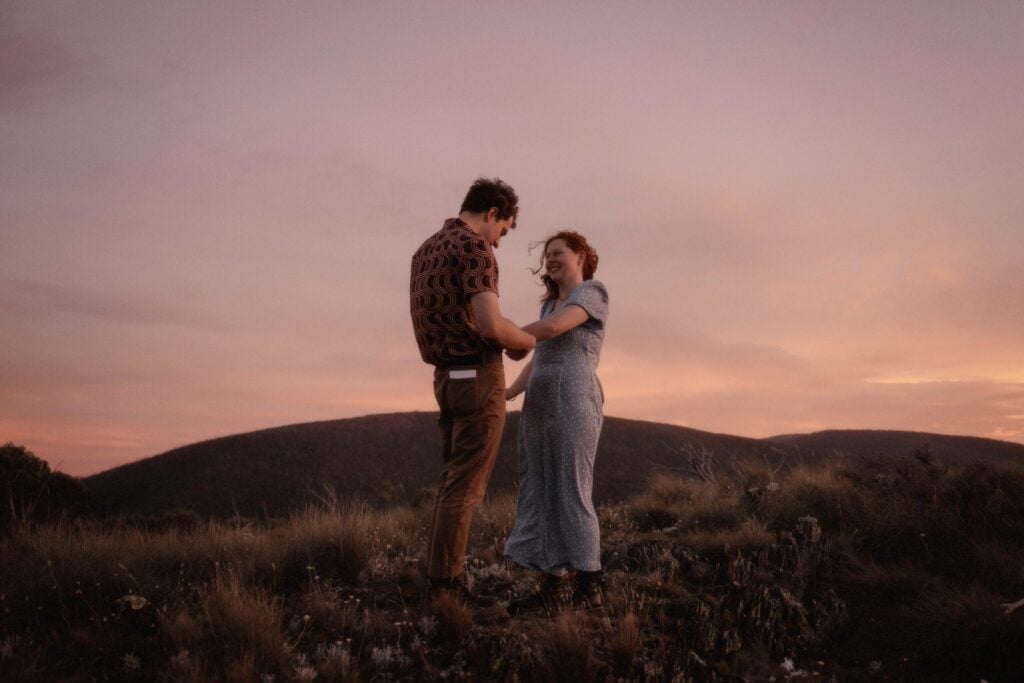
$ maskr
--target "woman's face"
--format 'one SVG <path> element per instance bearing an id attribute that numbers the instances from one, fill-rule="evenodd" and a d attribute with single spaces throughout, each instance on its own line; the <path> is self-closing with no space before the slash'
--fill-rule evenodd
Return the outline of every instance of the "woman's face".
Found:
<path id="1" fill-rule="evenodd" d="M 581 275 L 583 259 L 583 255 L 572 251 L 563 239 L 554 239 L 549 242 L 545 251 L 545 266 L 546 274 L 556 283 L 570 282 Z"/>

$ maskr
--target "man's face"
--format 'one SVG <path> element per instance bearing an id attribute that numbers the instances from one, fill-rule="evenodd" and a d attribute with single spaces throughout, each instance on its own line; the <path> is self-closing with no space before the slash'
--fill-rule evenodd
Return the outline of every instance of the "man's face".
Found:
<path id="1" fill-rule="evenodd" d="M 491 244 L 493 248 L 498 248 L 501 240 L 508 232 L 515 228 L 515 216 L 504 219 L 497 219 L 497 210 L 492 208 L 485 217 L 485 227 L 482 235 Z"/>

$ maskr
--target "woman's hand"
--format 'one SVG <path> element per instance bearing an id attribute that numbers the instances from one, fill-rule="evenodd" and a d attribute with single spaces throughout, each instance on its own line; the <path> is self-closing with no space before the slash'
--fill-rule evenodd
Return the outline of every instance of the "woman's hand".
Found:
<path id="1" fill-rule="evenodd" d="M 527 386 L 530 375 L 532 371 L 534 360 L 530 359 L 526 364 L 516 380 L 506 387 L 505 394 L 506 401 L 511 401 L 524 392 Z"/>

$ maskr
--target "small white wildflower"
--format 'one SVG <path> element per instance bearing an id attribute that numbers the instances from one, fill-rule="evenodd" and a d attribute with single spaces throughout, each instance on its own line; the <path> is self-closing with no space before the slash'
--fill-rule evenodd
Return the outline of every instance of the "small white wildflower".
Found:
<path id="1" fill-rule="evenodd" d="M 434 616 L 424 616 L 419 619 L 418 625 L 419 629 L 426 635 L 431 635 L 435 630 L 438 622 Z"/>
<path id="2" fill-rule="evenodd" d="M 346 658 L 349 656 L 348 649 L 340 641 L 329 645 L 323 644 L 318 645 L 316 652 L 316 658 L 321 661 Z"/>
<path id="3" fill-rule="evenodd" d="M 871 672 L 877 672 L 881 669 L 882 665 L 880 660 L 872 660 L 868 665 Z"/>
<path id="4" fill-rule="evenodd" d="M 400 647 L 387 645 L 382 648 L 373 648 L 371 655 L 371 659 L 379 668 L 388 668 L 392 666 L 405 666 L 410 662 L 409 658 L 405 657 Z"/>
<path id="5" fill-rule="evenodd" d="M 295 676 L 298 681 L 312 681 L 317 677 L 318 673 L 314 667 L 306 665 L 308 666 L 295 667 Z"/>
<path id="6" fill-rule="evenodd" d="M 393 655 L 392 647 L 388 645 L 381 648 L 373 647 L 371 654 L 371 659 L 376 666 L 384 667 L 391 663 Z"/>
<path id="7" fill-rule="evenodd" d="M 120 599 L 122 602 L 130 606 L 133 610 L 137 611 L 142 609 L 148 604 L 148 600 L 141 596 L 133 594 L 128 594 Z"/>
<path id="8" fill-rule="evenodd" d="M 138 671 L 141 667 L 141 659 L 132 653 L 126 653 L 122 658 L 122 671 L 128 673 Z"/>
<path id="9" fill-rule="evenodd" d="M 785 658 L 781 665 L 782 669 L 786 672 L 788 678 L 800 678 L 808 676 L 807 672 L 797 668 L 795 664 L 791 658 Z"/>

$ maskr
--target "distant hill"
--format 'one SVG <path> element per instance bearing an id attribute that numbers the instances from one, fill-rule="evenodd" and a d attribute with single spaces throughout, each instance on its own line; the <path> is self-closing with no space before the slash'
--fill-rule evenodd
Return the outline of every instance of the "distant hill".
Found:
<path id="1" fill-rule="evenodd" d="M 870 430 L 828 430 L 809 434 L 783 435 L 772 437 L 765 440 L 781 447 L 794 448 L 813 456 L 827 456 L 836 452 L 855 457 L 891 457 L 895 455 L 908 455 L 927 446 L 936 459 L 947 464 L 964 464 L 978 462 L 1024 465 L 1024 445 L 1010 442 L 974 437 L 956 436 L 904 431 Z"/>
<path id="2" fill-rule="evenodd" d="M 357 497 L 376 505 L 410 501 L 437 482 L 441 467 L 435 413 L 411 412 L 291 425 L 200 442 L 90 476 L 84 482 L 99 512 L 157 514 L 175 509 L 187 509 L 209 516 L 271 517 L 281 515 L 333 490 L 341 498 Z M 595 469 L 595 502 L 602 503 L 620 500 L 643 492 L 652 473 L 688 464 L 687 448 L 704 448 L 722 459 L 776 457 L 776 446 L 765 441 L 704 432 L 671 425 L 609 417 L 604 422 Z M 509 413 L 498 459 L 488 492 L 512 491 L 517 477 L 515 448 L 520 412 Z"/>
<path id="3" fill-rule="evenodd" d="M 157 514 L 184 508 L 204 516 L 225 517 L 235 514 L 260 518 L 280 516 L 332 492 L 342 499 L 358 498 L 375 505 L 413 502 L 437 482 L 441 467 L 437 439 L 436 413 L 408 412 L 284 426 L 195 443 L 88 477 L 83 481 L 96 509 L 102 514 Z M 595 501 L 601 505 L 644 493 L 651 475 L 687 467 L 692 449 L 712 452 L 720 470 L 726 472 L 731 460 L 796 464 L 841 451 L 850 456 L 907 457 L 927 443 L 938 459 L 954 463 L 975 461 L 1024 463 L 1024 445 L 976 438 L 892 431 L 829 431 L 806 435 L 785 435 L 762 440 L 705 432 L 672 425 L 606 417 L 595 467 Z M 517 476 L 515 448 L 520 412 L 509 413 L 498 459 L 488 492 L 513 491 Z"/>

